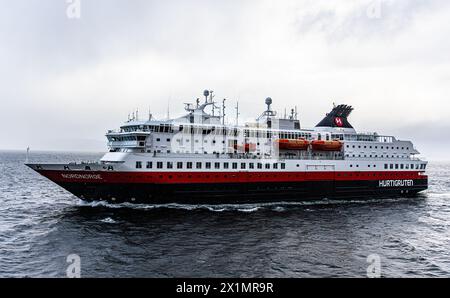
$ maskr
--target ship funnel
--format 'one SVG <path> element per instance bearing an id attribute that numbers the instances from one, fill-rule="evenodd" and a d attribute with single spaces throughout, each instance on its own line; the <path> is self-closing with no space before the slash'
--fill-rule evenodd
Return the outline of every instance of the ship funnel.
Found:
<path id="1" fill-rule="evenodd" d="M 353 107 L 346 105 L 339 105 L 334 107 L 330 113 L 326 114 L 325 118 L 315 126 L 318 127 L 326 127 L 347 128 L 353 128 L 351 124 L 349 123 L 347 118 L 353 110 Z"/>

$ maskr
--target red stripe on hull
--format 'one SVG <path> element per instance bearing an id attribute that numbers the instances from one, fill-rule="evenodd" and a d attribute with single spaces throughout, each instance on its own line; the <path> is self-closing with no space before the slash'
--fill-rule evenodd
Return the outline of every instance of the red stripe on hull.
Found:
<path id="1" fill-rule="evenodd" d="M 57 183 L 147 183 L 160 184 L 213 183 L 242 183 L 265 182 L 293 182 L 316 181 L 353 181 L 394 180 L 407 180 L 424 179 L 428 177 L 424 175 L 420 175 L 418 171 L 406 172 L 372 171 L 374 172 L 114 172 L 98 171 L 100 172 L 84 171 L 39 171 L 40 174 Z"/>

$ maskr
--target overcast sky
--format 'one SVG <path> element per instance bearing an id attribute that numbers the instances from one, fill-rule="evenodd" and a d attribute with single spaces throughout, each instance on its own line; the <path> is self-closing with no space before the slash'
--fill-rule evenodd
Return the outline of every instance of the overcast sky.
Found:
<path id="1" fill-rule="evenodd" d="M 183 0 L 154 1 L 144 0 L 81 0 L 80 18 L 76 18 L 77 6 L 69 6 L 66 0 L 0 0 L 0 134 L 0 149 L 23 149 L 29 146 L 34 150 L 106 151 L 105 131 L 119 127 L 133 109 L 139 108 L 142 115 L 147 113 L 149 106 L 156 118 L 166 118 L 168 104 L 171 116 L 182 115 L 184 102 L 193 101 L 207 88 L 215 91 L 217 99 L 228 98 L 229 115 L 236 100 L 240 103 L 242 120 L 254 118 L 264 110 L 264 99 L 269 96 L 273 98 L 276 111 L 298 105 L 302 127 L 313 127 L 330 109 L 333 102 L 351 104 L 356 108 L 349 121 L 360 131 L 373 131 L 412 140 L 423 154 L 430 159 L 449 159 L 450 103 L 450 0 L 363 0 L 359 1 L 301 0 L 266 1 L 262 0 L 211 0 L 205 1 Z"/>

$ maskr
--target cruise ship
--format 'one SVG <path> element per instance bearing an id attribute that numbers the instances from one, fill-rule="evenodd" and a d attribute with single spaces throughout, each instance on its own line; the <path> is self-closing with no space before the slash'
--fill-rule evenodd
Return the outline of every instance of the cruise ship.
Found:
<path id="1" fill-rule="evenodd" d="M 215 204 L 265 202 L 295 202 L 320 199 L 337 200 L 358 198 L 365 199 L 414 196 L 428 188 L 428 179 L 426 172 L 427 162 L 421 159 L 412 142 L 378 134 L 357 132 L 348 119 L 353 107 L 346 105 L 335 105 L 313 129 L 305 129 L 301 125 L 295 108 L 281 116 L 272 109 L 272 99 L 267 97 L 265 110 L 253 122 L 240 124 L 238 106 L 232 110 L 236 117 L 233 124 L 226 122 L 226 111 L 225 100 L 215 103 L 213 92 L 208 90 L 203 93 L 204 99 L 197 98 L 195 104 L 185 104 L 186 115 L 173 119 L 157 120 L 150 114 L 143 120 L 134 112 L 118 130 L 109 130 L 106 134 L 109 150 L 99 161 L 61 164 L 26 164 L 31 168 L 79 198 L 90 201 L 105 201 L 113 203 L 196 203 Z"/>

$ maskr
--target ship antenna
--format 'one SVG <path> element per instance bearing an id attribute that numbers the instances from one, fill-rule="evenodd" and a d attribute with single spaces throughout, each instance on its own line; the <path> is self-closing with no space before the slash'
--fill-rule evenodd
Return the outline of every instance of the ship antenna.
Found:
<path id="1" fill-rule="evenodd" d="M 239 114 L 240 116 L 239 109 L 239 101 L 237 101 L 236 106 L 236 126 L 240 125 L 239 124 Z"/>
<path id="2" fill-rule="evenodd" d="M 210 94 L 210 91 L 208 90 L 204 90 L 203 94 L 205 97 L 205 103 L 207 103 L 208 102 L 208 98 Z"/>
<path id="3" fill-rule="evenodd" d="M 149 121 L 153 120 L 152 119 L 151 109 L 149 106 Z"/>
<path id="4" fill-rule="evenodd" d="M 167 103 L 167 120 L 171 119 L 170 118 L 170 98 Z"/>
<path id="5" fill-rule="evenodd" d="M 223 99 L 222 108 L 222 124 L 225 125 L 225 114 L 226 116 L 225 109 L 226 108 L 225 103 L 226 99 Z"/>
<path id="6" fill-rule="evenodd" d="M 139 121 L 138 112 L 138 107 L 136 110 L 136 121 Z"/>

